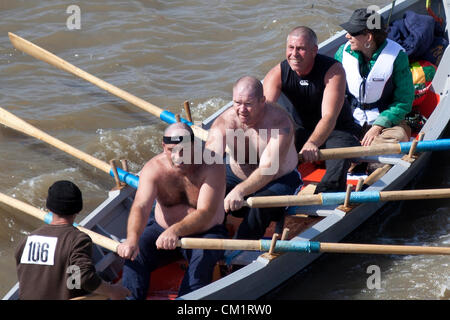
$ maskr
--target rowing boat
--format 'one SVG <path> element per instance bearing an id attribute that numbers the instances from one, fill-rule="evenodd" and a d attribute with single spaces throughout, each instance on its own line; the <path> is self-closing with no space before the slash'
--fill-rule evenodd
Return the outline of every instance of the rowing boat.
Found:
<path id="1" fill-rule="evenodd" d="M 187 300 L 208 299 L 257 299 L 289 279 L 319 257 L 320 253 L 295 253 L 271 254 L 254 251 L 232 251 L 226 253 L 226 259 L 218 264 L 211 284 L 178 298 Z M 283 223 L 273 224 L 268 228 L 265 236 L 271 238 L 274 232 L 282 231 L 283 227 L 289 227 L 289 241 L 301 240 L 327 242 L 339 242 L 369 218 L 380 210 L 386 203 L 382 202 L 371 202 L 346 207 L 341 205 L 291 207 Z M 126 239 L 126 227 L 128 215 L 136 189 L 129 185 L 110 191 L 107 199 L 78 224 L 84 227 L 116 240 Z M 385 163 L 385 167 L 367 180 L 367 191 L 378 191 L 401 190 L 425 167 L 432 152 L 424 152 L 416 155 L 403 156 L 377 157 L 378 161 Z M 420 131 L 424 140 L 434 140 L 441 137 L 448 124 L 450 118 L 448 92 L 450 85 L 447 80 L 450 66 L 450 49 L 447 48 L 443 54 L 432 84 L 431 88 L 438 103 Z M 181 260 L 157 270 L 152 275 L 152 282 L 148 295 L 148 299 L 171 299 L 175 298 L 184 273 L 185 263 Z M 99 246 L 94 246 L 93 258 L 98 272 L 106 281 L 119 281 L 124 260 Z M 379 11 L 386 19 L 391 15 L 391 21 L 401 18 L 407 9 L 422 14 L 426 14 L 425 1 L 413 0 L 396 1 L 395 7 L 387 6 Z M 320 180 L 324 170 L 320 166 L 303 164 L 299 166 L 305 185 L 301 192 L 306 194 L 310 192 L 310 187 Z M 344 30 L 319 45 L 319 52 L 332 57 L 340 45 L 346 41 Z M 208 129 L 216 117 L 233 104 L 230 102 L 202 123 L 203 129 Z M 431 9 L 435 12 L 448 12 L 450 5 L 445 1 L 432 3 Z M 18 299 L 18 283 L 5 295 L 4 299 Z M 278 102 L 289 110 L 289 103 L 283 95 Z M 356 184 L 355 177 L 349 176 L 348 183 Z M 240 221 L 231 219 L 231 228 Z M 447 26 L 447 21 L 444 17 L 444 25 Z M 368 162 L 374 159 L 361 159 Z"/>

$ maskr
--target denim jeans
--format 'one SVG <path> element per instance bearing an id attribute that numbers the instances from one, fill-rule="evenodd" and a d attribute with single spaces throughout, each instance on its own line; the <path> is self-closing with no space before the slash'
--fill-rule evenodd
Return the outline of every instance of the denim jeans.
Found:
<path id="1" fill-rule="evenodd" d="M 286 211 L 286 207 L 264 208 L 252 208 L 244 207 L 239 210 L 230 212 L 232 215 L 238 217 L 244 217 L 234 237 L 237 239 L 260 239 L 264 236 L 266 228 L 268 227 L 271 221 L 277 221 L 284 217 Z M 297 170 L 293 170 L 293 171 L 271 182 L 250 196 L 263 196 L 286 195 L 293 195 L 297 193 L 303 184 L 300 174 Z M 226 195 L 238 184 L 242 181 L 232 172 L 231 168 L 227 163 L 227 177 L 226 175 L 227 184 Z"/>
<path id="2" fill-rule="evenodd" d="M 180 296 L 200 288 L 208 284 L 212 281 L 213 270 L 216 262 L 223 258 L 223 250 L 217 250 L 186 249 L 178 248 L 171 250 L 156 249 L 156 241 L 160 234 L 166 230 L 159 225 L 151 216 L 139 240 L 139 248 L 140 252 L 134 261 L 126 260 L 123 270 L 123 285 L 131 291 L 133 298 L 141 300 L 146 298 L 150 283 L 151 272 L 158 268 L 184 257 L 188 262 L 188 266 L 181 284 L 178 294 Z M 193 235 L 191 237 L 212 238 L 228 238 L 228 233 L 224 225 L 216 225 L 206 232 L 201 234 Z"/>

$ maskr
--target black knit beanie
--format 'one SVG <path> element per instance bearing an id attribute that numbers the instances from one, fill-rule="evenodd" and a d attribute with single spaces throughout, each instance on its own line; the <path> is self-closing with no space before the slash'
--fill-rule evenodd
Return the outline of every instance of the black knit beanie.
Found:
<path id="1" fill-rule="evenodd" d="M 57 181 L 49 188 L 46 206 L 50 211 L 59 215 L 72 215 L 78 213 L 82 210 L 83 203 L 82 202 L 82 195 L 80 189 L 73 183 L 69 181 Z"/>

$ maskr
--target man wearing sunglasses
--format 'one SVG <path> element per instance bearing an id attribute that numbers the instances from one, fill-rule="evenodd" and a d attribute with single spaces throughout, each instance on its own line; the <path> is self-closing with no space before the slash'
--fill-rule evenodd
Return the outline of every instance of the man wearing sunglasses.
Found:
<path id="1" fill-rule="evenodd" d="M 192 129 L 181 121 L 166 128 L 162 141 L 163 151 L 146 163 L 140 174 L 138 188 L 129 214 L 126 241 L 119 245 L 117 254 L 126 259 L 123 271 L 123 285 L 129 289 L 135 299 L 145 299 L 148 291 L 151 272 L 157 268 L 184 257 L 189 264 L 179 290 L 180 296 L 197 289 L 211 282 L 214 268 L 217 261 L 223 257 L 223 251 L 215 250 L 187 249 L 177 248 L 177 243 L 180 237 L 187 236 L 206 238 L 226 238 L 228 233 L 223 223 L 224 219 L 223 201 L 225 193 L 225 166 L 221 164 L 207 164 L 202 161 L 198 163 L 194 162 L 194 135 Z"/>

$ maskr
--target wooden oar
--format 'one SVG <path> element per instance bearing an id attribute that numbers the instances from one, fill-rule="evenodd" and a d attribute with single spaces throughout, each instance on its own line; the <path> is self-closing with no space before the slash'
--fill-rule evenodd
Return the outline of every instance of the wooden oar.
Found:
<path id="1" fill-rule="evenodd" d="M 176 122 L 175 115 L 171 112 L 160 108 L 119 88 L 84 71 L 48 51 L 17 35 L 10 32 L 8 34 L 11 41 L 15 48 L 30 55 L 39 60 L 41 60 L 62 70 L 70 73 L 85 80 L 118 97 L 154 115 L 166 122 L 171 124 Z M 197 126 L 185 119 L 181 118 L 181 121 L 189 125 L 192 129 L 196 137 L 205 141 L 206 141 L 208 135 L 207 131 Z"/>
<path id="2" fill-rule="evenodd" d="M 414 255 L 418 254 L 441 255 L 450 255 L 450 247 L 435 247 L 417 246 L 395 245 L 360 244 L 344 243 L 333 243 L 306 241 L 292 241 L 280 240 L 275 242 L 274 252 L 293 252 L 316 253 L 326 252 L 333 253 L 348 253 L 371 254 L 399 254 Z M 226 250 L 269 251 L 272 244 L 272 240 L 246 240 L 222 239 L 187 238 L 183 238 L 178 241 L 178 246 L 188 249 Z"/>
<path id="3" fill-rule="evenodd" d="M 77 158 L 82 160 L 114 177 L 114 172 L 110 165 L 65 143 L 51 136 L 21 119 L 11 113 L 0 107 L 0 123 L 11 128 L 36 138 L 49 144 L 63 151 L 68 153 Z M 120 180 L 135 188 L 137 188 L 139 181 L 138 177 L 119 168 L 116 168 Z"/>
<path id="4" fill-rule="evenodd" d="M 50 212 L 46 212 L 14 198 L 8 196 L 0 192 L 0 202 L 1 202 L 11 207 L 19 210 L 38 219 L 43 221 L 48 224 L 52 222 L 52 215 Z M 103 247 L 113 252 L 117 251 L 118 242 L 76 224 L 73 225 L 86 234 L 91 238 L 94 243 Z"/>
<path id="5" fill-rule="evenodd" d="M 319 160 L 341 159 L 348 158 L 356 158 L 370 156 L 389 154 L 393 154 L 408 153 L 413 142 L 403 142 L 399 143 L 393 143 L 364 147 L 366 146 L 340 148 L 326 149 L 319 149 Z M 436 140 L 420 141 L 417 143 L 416 152 L 435 151 L 450 150 L 450 139 L 440 139 Z M 299 153 L 299 160 L 302 161 L 303 157 Z"/>
<path id="6" fill-rule="evenodd" d="M 299 206 L 316 205 L 336 205 L 343 204 L 345 200 L 346 194 L 345 192 L 337 192 L 335 193 L 323 193 L 311 195 L 291 196 L 273 196 L 249 197 L 244 203 L 244 205 L 255 208 L 274 207 Z M 399 191 L 373 191 L 351 192 L 349 200 L 350 203 L 364 203 L 369 202 L 392 201 L 427 199 L 450 198 L 450 188 L 444 188 L 442 189 L 401 190 Z"/>

